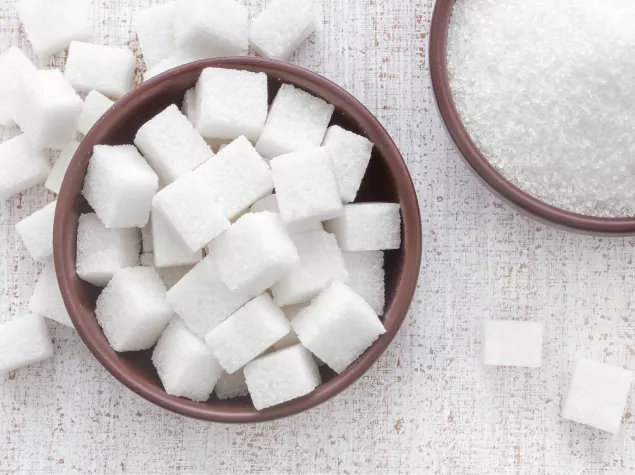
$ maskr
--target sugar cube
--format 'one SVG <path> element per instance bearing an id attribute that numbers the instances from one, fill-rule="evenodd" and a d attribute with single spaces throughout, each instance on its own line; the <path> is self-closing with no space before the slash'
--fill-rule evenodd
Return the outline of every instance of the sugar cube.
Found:
<path id="1" fill-rule="evenodd" d="M 248 10 L 241 4 L 233 0 L 216 0 L 212 2 L 205 0 L 178 0 L 176 8 L 174 29 L 177 47 L 186 51 L 197 59 L 225 56 L 236 56 L 245 54 L 248 47 Z"/>
<path id="2" fill-rule="evenodd" d="M 166 221 L 164 217 L 156 212 L 152 212 L 152 219 L 151 219 L 154 262 L 155 267 L 160 268 L 169 268 L 179 266 L 196 264 L 202 260 L 202 251 L 191 252 Z"/>
<path id="3" fill-rule="evenodd" d="M 273 0 L 267 6 L 253 22 L 250 27 L 249 34 L 249 41 L 252 47 L 261 55 L 268 58 L 284 61 L 289 59 L 295 51 L 316 29 L 316 23 L 311 7 L 310 0 Z"/>
<path id="4" fill-rule="evenodd" d="M 89 17 L 89 0 L 20 0 L 15 6 L 20 20 L 24 26 L 29 40 L 37 56 L 44 58 L 68 48 L 72 40 L 89 40 L 92 35 L 92 22 Z"/>
<path id="5" fill-rule="evenodd" d="M 54 165 L 45 183 L 45 187 L 54 193 L 59 194 L 67 170 L 80 144 L 74 140 L 64 147 Z"/>
<path id="6" fill-rule="evenodd" d="M 86 135 L 95 124 L 114 103 L 112 100 L 95 90 L 91 90 L 86 97 L 83 110 L 78 123 L 78 132 Z"/>
<path id="7" fill-rule="evenodd" d="M 14 120 L 24 133 L 31 145 L 38 149 L 47 147 L 54 148 L 61 148 L 65 146 L 75 138 L 78 123 L 83 107 L 83 102 L 58 69 L 41 70 L 23 77 L 17 91 L 15 107 Z"/>
<path id="8" fill-rule="evenodd" d="M 45 181 L 51 170 L 46 154 L 41 151 L 36 150 L 29 144 L 25 135 L 20 135 L 0 144 L 0 169 L 3 171 L 0 174 L 0 202 L 6 201 L 13 196 Z"/>
<path id="9" fill-rule="evenodd" d="M 26 316 L 20 316 L 12 320 L 0 324 L 0 374 L 6 373 L 28 365 L 43 361 L 53 356 L 54 350 L 48 331 L 47 325 L 44 318 L 38 315 L 30 315 Z"/>
<path id="10" fill-rule="evenodd" d="M 219 400 L 223 400 L 246 396 L 249 394 L 243 371 L 240 370 L 232 374 L 224 373 L 216 384 L 214 390 Z"/>
<path id="11" fill-rule="evenodd" d="M 361 184 L 371 158 L 373 147 L 373 143 L 364 137 L 343 129 L 338 126 L 332 126 L 327 130 L 323 145 L 330 151 L 339 188 L 343 203 L 350 203 L 354 201 Z"/>
<path id="12" fill-rule="evenodd" d="M 273 350 L 278 350 L 301 343 L 295 331 L 291 328 L 288 334 L 281 339 L 272 346 Z M 289 322 L 291 322 L 296 315 L 303 309 L 308 305 L 304 304 L 297 304 L 280 308 Z"/>
<path id="13" fill-rule="evenodd" d="M 148 69 L 155 67 L 159 62 L 169 56 L 175 50 L 174 39 L 174 19 L 176 2 L 172 1 L 161 5 L 157 5 L 134 12 L 133 17 L 133 25 L 136 32 L 145 63 Z"/>
<path id="14" fill-rule="evenodd" d="M 579 359 L 575 365 L 571 381 L 564 400 L 561 414 L 563 418 L 615 434 L 619 432 L 621 420 L 630 390 L 633 373 L 617 366 L 587 359 Z"/>
<path id="15" fill-rule="evenodd" d="M 296 345 L 263 356 L 249 363 L 244 369 L 245 378 L 255 409 L 261 410 L 308 394 L 321 384 L 321 377 L 317 366 L 309 351 L 300 345 Z"/>
<path id="16" fill-rule="evenodd" d="M 250 208 L 250 212 L 255 213 L 266 211 L 279 214 L 280 212 L 276 194 L 271 194 L 255 202 Z M 287 228 L 290 234 L 314 230 L 323 230 L 323 225 L 318 219 L 313 221 L 309 221 L 292 224 L 288 224 Z"/>
<path id="17" fill-rule="evenodd" d="M 161 61 L 153 67 L 148 69 L 144 74 L 143 79 L 145 81 L 149 80 L 160 74 L 172 69 L 197 60 L 195 57 L 184 51 L 176 50 L 169 56 Z"/>
<path id="18" fill-rule="evenodd" d="M 211 258 L 207 257 L 196 266 L 168 291 L 167 298 L 176 312 L 193 332 L 202 338 L 248 301 L 250 296 L 242 293 L 233 292 L 222 282 Z"/>
<path id="19" fill-rule="evenodd" d="M 385 303 L 385 284 L 384 255 L 383 251 L 363 251 L 359 252 L 342 252 L 349 275 L 348 285 L 369 303 L 377 315 L 383 315 Z"/>
<path id="20" fill-rule="evenodd" d="M 341 249 L 345 251 L 357 251 L 390 250 L 399 249 L 401 242 L 401 224 L 400 205 L 391 203 L 355 203 L 346 205 L 342 216 L 326 222 L 324 226 L 327 231 L 335 234 Z"/>
<path id="21" fill-rule="evenodd" d="M 217 68 L 206 68 L 202 73 L 196 85 L 197 117 L 197 127 L 200 133 L 206 137 L 212 138 L 233 139 L 243 136 L 253 142 L 257 141 L 263 131 L 268 111 L 267 74 L 240 70 Z"/>
<path id="22" fill-rule="evenodd" d="M 51 256 L 46 262 L 44 269 L 40 275 L 29 303 L 29 310 L 34 313 L 51 319 L 61 324 L 73 327 L 73 324 L 65 306 L 57 280 L 54 261 Z"/>
<path id="23" fill-rule="evenodd" d="M 23 76 L 35 73 L 36 69 L 32 62 L 16 47 L 11 47 L 0 55 L 0 126 L 12 126 L 14 122 L 13 118 L 16 99 L 18 88 Z"/>
<path id="24" fill-rule="evenodd" d="M 139 262 L 140 246 L 140 234 L 138 228 L 106 228 L 94 213 L 80 215 L 77 239 L 77 257 L 76 261 L 77 273 L 80 278 L 97 286 L 104 287 L 111 279 L 115 271 L 123 268 L 137 266 Z"/>
<path id="25" fill-rule="evenodd" d="M 164 184 L 168 185 L 214 156 L 212 150 L 183 113 L 173 104 L 147 122 L 138 130 L 134 142 Z"/>
<path id="26" fill-rule="evenodd" d="M 156 174 L 134 146 L 130 145 L 113 146 L 96 145 L 90 160 L 84 183 L 83 195 L 102 221 L 107 227 L 144 227 L 148 222 L 153 199 L 158 189 L 158 178 Z"/>
<path id="27" fill-rule="evenodd" d="M 255 296 L 259 295 L 286 275 L 300 260 L 298 253 L 293 242 L 289 236 L 279 215 L 267 212 L 254 214 L 250 213 L 243 216 L 228 230 L 209 245 L 208 250 L 219 272 L 220 277 L 230 290 Z"/>
<path id="28" fill-rule="evenodd" d="M 182 105 L 182 112 L 195 127 L 197 123 L 196 108 L 196 101 L 197 103 L 196 94 L 196 90 L 194 86 L 186 91 Z"/>
<path id="29" fill-rule="evenodd" d="M 263 157 L 270 159 L 286 154 L 297 151 L 315 148 L 321 145 L 334 110 L 332 105 L 319 98 L 288 84 L 283 84 L 273 102 L 263 132 L 256 145 L 256 149 Z"/>
<path id="30" fill-rule="evenodd" d="M 53 227 L 57 201 L 48 204 L 28 217 L 16 224 L 15 228 L 32 258 L 37 261 L 42 262 L 52 255 L 53 251 Z"/>
<path id="31" fill-rule="evenodd" d="M 205 343 L 191 333 L 183 322 L 176 317 L 170 323 L 158 342 L 152 356 L 152 361 L 167 393 L 174 396 L 185 397 L 195 401 L 206 401 L 209 397 L 222 374 L 222 369 Z"/>
<path id="32" fill-rule="evenodd" d="M 309 222 L 322 221 L 343 215 L 343 206 L 337 185 L 329 152 L 326 148 L 321 147 L 305 151 L 279 156 L 270 162 L 281 215 L 284 223 L 297 225 Z"/>
<path id="33" fill-rule="evenodd" d="M 162 268 L 157 268 L 156 270 L 166 286 L 168 290 L 175 286 L 180 280 L 192 270 L 194 266 L 190 265 L 183 266 Z"/>
<path id="34" fill-rule="evenodd" d="M 366 301 L 345 284 L 339 281 L 335 281 L 294 318 L 291 323 L 303 345 L 335 371 L 341 373 L 363 353 L 381 335 L 385 333 L 385 329 L 374 311 Z"/>
<path id="35" fill-rule="evenodd" d="M 492 320 L 485 320 L 482 328 L 483 350 L 483 361 L 485 365 L 531 367 L 540 367 L 542 358 L 543 328 L 541 323 L 533 322 Z"/>

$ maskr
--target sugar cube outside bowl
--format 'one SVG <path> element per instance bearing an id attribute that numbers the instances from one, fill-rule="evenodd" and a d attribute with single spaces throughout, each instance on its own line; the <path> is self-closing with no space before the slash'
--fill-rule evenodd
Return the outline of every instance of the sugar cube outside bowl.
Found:
<path id="1" fill-rule="evenodd" d="M 448 76 L 447 57 L 447 38 L 455 0 L 437 0 L 433 13 L 429 38 L 429 56 L 430 72 L 433 94 L 443 125 L 454 143 L 459 155 L 470 169 L 489 190 L 517 211 L 540 222 L 564 230 L 588 235 L 613 236 L 635 235 L 635 218 L 610 218 L 589 216 L 571 212 L 552 206 L 520 189 L 505 177 L 491 164 L 474 143 L 462 122 L 453 99 Z"/>
<path id="2" fill-rule="evenodd" d="M 313 408 L 340 393 L 365 373 L 384 351 L 395 336 L 403 322 L 414 295 L 420 269 L 422 250 L 421 217 L 415 190 L 406 165 L 397 147 L 379 121 L 356 99 L 337 85 L 314 73 L 296 66 L 267 59 L 237 57 L 210 59 L 184 65 L 166 72 L 140 85 L 116 103 L 89 132 L 76 152 L 64 180 L 58 200 L 54 229 L 54 255 L 58 280 L 65 304 L 79 334 L 93 354 L 110 373 L 131 390 L 161 407 L 183 415 L 204 420 L 228 423 L 260 422 L 288 416 Z M 387 331 L 354 363 L 339 375 L 325 366 L 321 368 L 323 384 L 308 395 L 261 411 L 255 410 L 249 397 L 220 400 L 213 394 L 207 402 L 195 402 L 169 395 L 165 392 L 151 361 L 151 350 L 135 352 L 117 353 L 109 345 L 98 323 L 94 312 L 99 290 L 79 278 L 76 272 L 76 241 L 79 215 L 91 211 L 81 192 L 93 146 L 100 144 L 115 145 L 132 143 L 138 129 L 146 122 L 171 104 L 180 105 L 187 90 L 194 86 L 202 71 L 210 66 L 267 73 L 270 101 L 283 83 L 292 84 L 334 105 L 335 111 L 331 123 L 367 137 L 375 146 L 367 173 L 358 194 L 358 201 L 400 202 L 402 217 L 402 238 L 399 250 L 385 252 L 386 307 L 382 321 Z"/>

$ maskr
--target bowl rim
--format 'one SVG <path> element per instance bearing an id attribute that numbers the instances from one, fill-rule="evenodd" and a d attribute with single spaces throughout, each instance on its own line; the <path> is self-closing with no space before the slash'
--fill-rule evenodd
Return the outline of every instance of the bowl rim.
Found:
<path id="1" fill-rule="evenodd" d="M 565 210 L 548 204 L 524 191 L 512 183 L 487 160 L 474 143 L 462 122 L 454 101 L 449 82 L 446 51 L 449 26 L 455 0 L 438 0 L 433 11 L 429 39 L 429 66 L 433 95 L 443 123 L 448 133 L 462 157 L 469 167 L 491 191 L 519 211 L 540 221 L 548 223 L 560 228 L 585 234 L 614 236 L 635 234 L 635 218 L 617 218 L 589 216 Z"/>
<path id="2" fill-rule="evenodd" d="M 228 57 L 203 60 L 187 64 L 168 71 L 136 87 L 116 103 L 98 122 L 82 141 L 71 162 L 59 195 L 54 225 L 54 257 L 57 276 L 64 302 L 75 328 L 86 345 L 102 366 L 126 387 L 157 406 L 188 417 L 220 423 L 242 423 L 263 422 L 294 415 L 317 406 L 342 392 L 361 377 L 377 360 L 391 342 L 402 325 L 415 294 L 422 259 L 422 235 L 420 211 L 415 189 L 403 157 L 389 134 L 374 115 L 360 102 L 344 89 L 324 77 L 301 67 L 273 60 L 250 57 Z M 384 161 L 394 177 L 402 213 L 404 263 L 398 277 L 394 297 L 384 313 L 384 320 L 388 322 L 386 333 L 369 348 L 359 359 L 343 372 L 314 390 L 311 394 L 259 412 L 253 408 L 228 406 L 221 408 L 168 395 L 165 391 L 137 378 L 119 362 L 120 357 L 108 345 L 91 311 L 84 308 L 72 295 L 72 282 L 76 277 L 73 235 L 64 221 L 64 214 L 75 206 L 77 195 L 70 191 L 70 182 L 76 183 L 84 177 L 79 157 L 87 155 L 92 143 L 98 143 L 106 138 L 113 126 L 134 107 L 138 97 L 150 95 L 158 90 L 163 82 L 184 73 L 201 70 L 207 67 L 218 67 L 260 70 L 271 76 L 280 71 L 302 80 L 301 88 L 315 89 L 336 98 L 347 106 L 346 114 L 362 127 L 368 136 L 381 137 L 381 155 L 394 158 Z"/>

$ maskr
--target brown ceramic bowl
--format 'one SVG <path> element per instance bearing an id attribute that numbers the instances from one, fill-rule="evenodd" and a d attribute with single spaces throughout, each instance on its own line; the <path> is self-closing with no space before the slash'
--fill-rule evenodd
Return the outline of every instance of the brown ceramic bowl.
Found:
<path id="1" fill-rule="evenodd" d="M 441 116 L 447 130 L 455 145 L 469 167 L 491 191 L 519 211 L 533 218 L 559 228 L 586 234 L 614 236 L 635 234 L 635 218 L 605 218 L 582 215 L 554 207 L 523 191 L 508 180 L 483 156 L 470 137 L 463 124 L 454 103 L 449 83 L 446 56 L 446 48 L 449 25 L 455 0 L 437 0 L 432 18 L 429 47 L 429 65 L 434 95 Z"/>
<path id="2" fill-rule="evenodd" d="M 393 339 L 403 322 L 413 297 L 419 273 L 422 249 L 420 212 L 414 187 L 402 156 L 387 132 L 373 115 L 357 100 L 337 85 L 318 75 L 296 66 L 269 60 L 243 57 L 204 60 L 171 70 L 139 86 L 119 101 L 105 114 L 84 139 L 73 159 L 64 180 L 58 200 L 54 231 L 55 264 L 63 298 L 76 329 L 90 350 L 105 368 L 122 383 L 141 396 L 166 409 L 191 417 L 212 421 L 238 423 L 265 421 L 292 415 L 316 406 L 341 392 L 363 375 L 379 357 Z M 81 195 L 84 178 L 93 147 L 97 144 L 117 145 L 131 143 L 139 127 L 172 103 L 180 105 L 186 90 L 194 85 L 203 69 L 212 66 L 264 72 L 269 76 L 270 97 L 274 96 L 281 83 L 290 83 L 326 100 L 336 107 L 332 123 L 367 137 L 376 144 L 369 168 L 358 197 L 359 201 L 400 202 L 403 221 L 401 249 L 386 253 L 386 310 L 383 319 L 387 332 L 352 365 L 340 375 L 322 367 L 323 384 L 309 395 L 262 411 L 254 410 L 249 397 L 221 402 L 213 396 L 204 404 L 168 395 L 164 390 L 150 360 L 151 351 L 118 353 L 111 349 L 96 320 L 94 310 L 99 290 L 78 278 L 76 271 L 76 236 L 79 214 L 91 211 Z"/>

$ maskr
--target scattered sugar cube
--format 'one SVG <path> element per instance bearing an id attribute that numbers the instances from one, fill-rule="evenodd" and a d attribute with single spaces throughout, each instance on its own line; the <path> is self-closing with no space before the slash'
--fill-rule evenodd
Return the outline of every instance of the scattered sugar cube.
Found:
<path id="1" fill-rule="evenodd" d="M 166 298 L 166 287 L 154 269 L 145 267 L 117 269 L 110 281 L 97 300 L 95 315 L 102 329 L 112 348 L 119 352 L 144 350 L 148 349 L 154 345 L 174 315 L 173 311 Z"/>
<path id="2" fill-rule="evenodd" d="M 134 142 L 144 156 L 155 171 L 163 183 L 168 185 L 214 156 L 213 152 L 203 138 L 176 105 L 171 105 L 142 126 L 137 133 Z"/>
<path id="3" fill-rule="evenodd" d="M 57 201 L 48 204 L 41 209 L 32 214 L 15 225 L 16 230 L 32 258 L 40 263 L 53 254 L 53 227 Z"/>
<path id="4" fill-rule="evenodd" d="M 384 255 L 383 251 L 363 251 L 359 252 L 342 252 L 349 275 L 348 285 L 369 303 L 377 315 L 383 315 L 385 304 L 385 284 Z"/>
<path id="5" fill-rule="evenodd" d="M 272 346 L 273 350 L 278 350 L 286 348 L 300 343 L 299 339 L 292 327 L 288 334 L 281 339 Z M 308 305 L 304 304 L 297 304 L 280 308 L 289 322 L 291 322 L 296 315 L 303 309 Z"/>
<path id="6" fill-rule="evenodd" d="M 175 49 L 174 40 L 174 19 L 176 2 L 172 1 L 161 5 L 157 5 L 134 12 L 133 17 L 133 25 L 136 32 L 145 63 L 148 69 L 155 67 L 162 60 L 168 57 Z"/>
<path id="7" fill-rule="evenodd" d="M 35 73 L 36 69 L 32 62 L 16 47 L 11 47 L 0 55 L 0 126 L 13 126 L 14 122 L 13 118 L 15 114 L 14 110 L 18 88 L 23 76 Z"/>
<path id="8" fill-rule="evenodd" d="M 54 352 L 53 345 L 49 335 L 47 325 L 44 318 L 38 315 L 29 315 L 27 316 L 20 316 L 10 321 L 0 324 L 0 374 L 6 373 L 28 365 L 43 361 L 52 357 Z"/>
<path id="9" fill-rule="evenodd" d="M 25 135 L 20 135 L 0 144 L 0 168 L 2 171 L 0 174 L 0 202 L 4 202 L 15 195 L 45 181 L 51 170 L 46 154 L 41 151 L 37 151 L 29 144 Z"/>
<path id="10" fill-rule="evenodd" d="M 259 295 L 286 275 L 300 260 L 298 253 L 293 242 L 289 236 L 279 215 L 267 212 L 254 214 L 250 213 L 243 216 L 229 229 L 210 244 L 208 248 L 209 253 L 215 264 L 222 280 L 230 290 L 254 296 Z"/>
<path id="11" fill-rule="evenodd" d="M 153 199 L 158 189 L 158 178 L 156 174 L 134 146 L 130 145 L 113 146 L 96 145 L 90 160 L 84 183 L 83 195 L 102 221 L 108 227 L 144 227 L 148 222 Z"/>
<path id="12" fill-rule="evenodd" d="M 176 312 L 193 332 L 203 339 L 209 331 L 214 329 L 233 313 L 245 304 L 249 299 L 248 295 L 231 291 L 221 280 L 217 270 L 211 258 L 207 257 L 196 266 L 168 291 L 167 298 Z"/>
<path id="13" fill-rule="evenodd" d="M 244 369 L 245 378 L 255 409 L 261 410 L 308 394 L 321 384 L 321 377 L 317 366 L 310 352 L 299 344 L 288 348 L 265 355 L 249 363 Z"/>
<path id="14" fill-rule="evenodd" d="M 191 265 L 187 265 L 183 266 L 162 268 L 155 269 L 163 281 L 169 291 L 173 287 L 186 275 L 195 267 Z"/>
<path id="15" fill-rule="evenodd" d="M 73 327 L 73 324 L 65 306 L 57 280 L 54 261 L 51 256 L 46 262 L 44 269 L 40 275 L 29 303 L 29 311 L 36 314 L 49 318 L 57 322 L 67 326 Z"/>
<path id="16" fill-rule="evenodd" d="M 140 248 L 140 234 L 138 228 L 106 228 L 94 213 L 80 215 L 77 239 L 77 257 L 76 261 L 77 273 L 80 278 L 97 286 L 104 287 L 111 279 L 115 271 L 123 268 L 137 266 L 139 262 Z"/>
<path id="17" fill-rule="evenodd" d="M 38 149 L 47 147 L 54 148 L 63 148 L 75 138 L 78 123 L 83 107 L 83 102 L 58 69 L 41 70 L 23 77 L 18 88 L 15 110 L 14 119 L 32 146 Z"/>
<path id="18" fill-rule="evenodd" d="M 630 390 L 633 373 L 617 366 L 587 359 L 579 359 L 576 363 L 568 390 L 564 399 L 561 416 L 566 419 L 616 434 L 620 431 L 621 420 Z"/>
<path id="19" fill-rule="evenodd" d="M 255 202 L 250 208 L 250 212 L 255 213 L 266 211 L 279 214 L 280 212 L 276 194 L 271 194 Z M 314 230 L 323 230 L 323 224 L 318 220 L 302 222 L 294 224 L 288 224 L 287 228 L 290 234 Z"/>
<path id="20" fill-rule="evenodd" d="M 271 288 L 275 303 L 281 307 L 306 302 L 316 296 L 330 283 L 335 280 L 347 281 L 349 276 L 344 259 L 334 236 L 322 230 L 316 230 L 302 233 L 292 234 L 291 237 L 300 257 L 299 263 L 291 269 L 289 273 Z"/>
<path id="21" fill-rule="evenodd" d="M 162 60 L 156 65 L 154 67 L 150 68 L 144 73 L 143 80 L 146 81 L 151 79 L 158 75 L 167 71 L 197 60 L 197 59 L 188 53 L 180 50 L 178 50 L 173 52 L 170 56 Z"/>
<path id="22" fill-rule="evenodd" d="M 202 135 L 209 138 L 234 139 L 244 136 L 254 143 L 259 138 L 263 131 L 268 111 L 267 75 L 263 73 L 219 68 L 207 68 L 202 73 L 196 86 L 197 116 L 197 128 Z"/>
<path id="23" fill-rule="evenodd" d="M 316 29 L 316 24 L 310 0 L 273 0 L 268 5 L 252 23 L 249 32 L 249 41 L 252 47 L 261 55 L 268 58 L 284 61 L 288 60 L 294 52 Z"/>
<path id="24" fill-rule="evenodd" d="M 379 336 L 385 333 L 385 329 L 376 314 L 367 302 L 344 283 L 336 281 L 321 293 L 307 308 L 303 310 L 293 319 L 291 323 L 303 345 L 335 371 L 341 373 L 375 342 Z"/>
<path id="25" fill-rule="evenodd" d="M 323 147 L 310 150 L 279 156 L 270 162 L 280 211 L 283 221 L 288 224 L 298 225 L 331 219 L 342 215 L 344 210 L 334 173 L 333 167 L 328 150 Z"/>
<path id="26" fill-rule="evenodd" d="M 232 374 L 254 359 L 290 332 L 291 327 L 283 312 L 274 303 L 268 293 L 264 293 L 249 302 L 216 327 L 206 334 L 205 339 L 219 363 L 227 373 Z"/>
<path id="27" fill-rule="evenodd" d="M 348 203 L 355 201 L 356 196 L 361 184 L 372 155 L 374 144 L 364 137 L 343 129 L 338 126 L 332 126 L 327 130 L 323 145 L 330 150 L 337 181 L 343 202 Z"/>
<path id="28" fill-rule="evenodd" d="M 222 369 L 205 343 L 190 332 L 184 323 L 176 317 L 170 323 L 159 340 L 152 356 L 152 361 L 167 393 L 174 396 L 185 397 L 195 401 L 207 401 L 222 373 Z"/>
<path id="29" fill-rule="evenodd" d="M 152 219 L 151 219 L 154 262 L 155 267 L 160 268 L 168 268 L 186 265 L 192 265 L 196 264 L 202 260 L 202 251 L 193 252 L 187 248 L 162 215 L 152 212 Z"/>
<path id="30" fill-rule="evenodd" d="M 224 373 L 216 384 L 214 390 L 219 400 L 223 400 L 246 396 L 249 394 L 243 371 L 240 370 L 232 374 Z"/>
<path id="31" fill-rule="evenodd" d="M 20 20 L 24 26 L 29 40 L 37 56 L 43 58 L 62 51 L 68 47 L 73 39 L 83 41 L 91 38 L 93 26 L 89 16 L 89 0 L 20 0 L 15 6 Z"/>
<path id="32" fill-rule="evenodd" d="M 78 123 L 78 132 L 86 135 L 95 124 L 114 103 L 112 100 L 95 90 L 91 90 L 86 97 L 83 110 Z"/>
<path id="33" fill-rule="evenodd" d="M 80 144 L 74 140 L 64 147 L 54 165 L 45 183 L 45 187 L 54 193 L 59 194 L 67 170 Z"/>
<path id="34" fill-rule="evenodd" d="M 182 110 L 183 114 L 187 117 L 191 124 L 196 127 L 197 122 L 196 109 L 196 105 L 197 101 L 196 96 L 196 90 L 194 86 L 186 91 L 182 105 Z"/>
<path id="35" fill-rule="evenodd" d="M 321 145 L 334 110 L 332 105 L 319 98 L 288 84 L 283 84 L 273 102 L 263 132 L 256 145 L 256 149 L 263 157 L 270 159 L 293 152 L 315 148 Z"/>
<path id="36" fill-rule="evenodd" d="M 492 320 L 485 320 L 483 324 L 483 361 L 485 365 L 531 367 L 540 367 L 542 358 L 543 330 L 542 324 L 535 322 Z"/>
<path id="37" fill-rule="evenodd" d="M 225 56 L 238 56 L 246 53 L 248 46 L 248 10 L 241 4 L 233 0 L 216 0 L 212 2 L 205 0 L 178 0 L 176 8 L 174 29 L 177 47 L 186 51 L 197 59 Z"/>
<path id="38" fill-rule="evenodd" d="M 354 203 L 345 206 L 343 216 L 327 221 L 324 225 L 327 231 L 335 234 L 341 249 L 345 251 L 357 251 L 390 250 L 399 249 L 401 242 L 401 224 L 400 205 L 391 203 Z"/>

